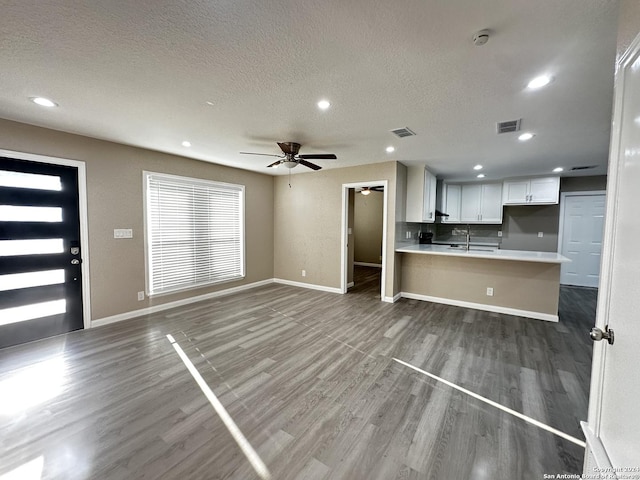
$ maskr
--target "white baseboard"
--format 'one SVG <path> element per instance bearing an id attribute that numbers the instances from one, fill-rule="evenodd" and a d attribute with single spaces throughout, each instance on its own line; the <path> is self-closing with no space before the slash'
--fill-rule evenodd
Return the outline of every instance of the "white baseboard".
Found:
<path id="1" fill-rule="evenodd" d="M 384 302 L 389 303 L 394 303 L 400 299 L 402 295 L 402 293 L 399 293 L 392 297 L 384 297 L 383 300 Z"/>
<path id="2" fill-rule="evenodd" d="M 354 265 L 371 267 L 375 267 L 382 268 L 382 264 L 371 263 L 363 262 L 354 262 Z"/>
<path id="3" fill-rule="evenodd" d="M 274 283 L 274 279 L 268 279 L 252 283 L 205 294 L 162 304 L 119 314 L 91 321 L 91 327 L 96 327 L 118 322 L 145 315 L 147 315 L 177 307 L 209 299 L 227 295 L 269 284 Z"/>
<path id="4" fill-rule="evenodd" d="M 349 282 L 347 285 L 347 289 L 354 287 L 354 282 Z"/>
<path id="5" fill-rule="evenodd" d="M 316 290 L 333 293 L 337 293 L 342 294 L 341 289 L 336 287 L 329 287 L 325 286 L 306 283 L 287 280 L 275 278 L 273 281 L 274 283 L 287 285 Z"/>
<path id="6" fill-rule="evenodd" d="M 456 306 L 491 312 L 511 315 L 542 320 L 553 322 L 558 322 L 558 315 L 554 315 L 545 313 L 522 310 L 505 307 L 462 301 L 453 299 L 443 298 L 405 292 L 401 292 L 401 297 L 406 298 L 413 299 Z"/>

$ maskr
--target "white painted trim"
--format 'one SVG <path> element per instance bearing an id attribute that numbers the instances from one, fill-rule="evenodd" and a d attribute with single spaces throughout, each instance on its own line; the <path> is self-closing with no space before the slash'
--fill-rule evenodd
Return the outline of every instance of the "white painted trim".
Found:
<path id="1" fill-rule="evenodd" d="M 382 268 L 382 264 L 371 263 L 363 262 L 355 262 L 354 260 L 354 265 L 370 267 L 375 267 Z"/>
<path id="2" fill-rule="evenodd" d="M 354 282 L 349 282 L 347 285 L 347 289 L 354 287 Z"/>
<path id="3" fill-rule="evenodd" d="M 335 287 L 331 287 L 313 284 L 293 281 L 282 279 L 274 278 L 273 281 L 274 283 L 298 287 L 309 289 L 322 291 L 332 293 L 338 293 L 340 294 L 345 293 L 339 288 Z"/>
<path id="4" fill-rule="evenodd" d="M 389 303 L 394 303 L 398 301 L 401 297 L 401 293 L 399 293 L 392 297 L 384 297 L 383 300 L 384 302 Z"/>
<path id="5" fill-rule="evenodd" d="M 617 205 L 620 200 L 618 195 L 619 187 L 620 165 L 625 161 L 625 157 L 620 150 L 624 109 L 625 89 L 624 72 L 636 62 L 640 53 L 640 34 L 638 34 L 625 52 L 616 63 L 616 67 L 614 87 L 614 100 L 607 180 L 607 197 L 605 215 L 605 225 L 603 238 L 600 281 L 598 294 L 595 326 L 603 330 L 608 323 L 610 307 L 610 293 L 613 275 L 614 253 L 615 239 L 618 233 Z M 588 414 L 588 424 L 594 435 L 599 438 L 601 431 L 601 424 L 604 389 L 604 375 L 608 344 L 604 342 L 594 342 L 593 351 Z"/>
<path id="6" fill-rule="evenodd" d="M 177 307 L 239 292 L 266 285 L 274 283 L 274 279 L 267 279 L 261 281 L 217 291 L 205 294 L 187 298 L 145 308 L 127 312 L 95 320 L 91 324 L 92 328 L 118 322 L 145 315 L 147 315 Z"/>
<path id="7" fill-rule="evenodd" d="M 85 329 L 90 328 L 92 324 L 91 318 L 90 287 L 90 265 L 89 242 L 88 215 L 87 189 L 86 184 L 86 165 L 84 161 L 14 151 L 8 150 L 0 149 L 0 156 L 43 163 L 73 167 L 77 169 L 78 177 L 79 210 L 80 228 L 80 235 L 82 263 L 81 265 L 82 277 L 82 295 L 83 321 Z"/>
<path id="8" fill-rule="evenodd" d="M 581 420 L 580 425 L 585 436 L 587 447 L 586 447 L 591 453 L 598 468 L 603 469 L 612 469 L 613 466 L 599 437 L 595 436 L 589 425 Z"/>
<path id="9" fill-rule="evenodd" d="M 595 196 L 600 195 L 604 196 L 606 201 L 606 190 L 601 190 L 599 191 L 587 191 L 579 192 L 581 191 L 571 192 L 561 192 L 560 204 L 559 223 L 558 240 L 557 249 L 557 253 L 562 254 L 561 250 L 564 232 L 565 208 L 565 203 L 566 197 L 573 196 Z"/>
<path id="10" fill-rule="evenodd" d="M 348 229 L 348 192 L 350 188 L 378 186 L 384 186 L 383 212 L 382 260 L 381 275 L 381 299 L 384 300 L 386 291 L 387 259 L 388 212 L 388 180 L 380 180 L 378 181 L 370 181 L 342 184 L 342 208 L 341 231 L 341 271 L 341 277 L 339 293 L 346 293 L 347 289 L 347 278 L 348 274 L 347 269 L 348 250 L 347 241 L 348 237 L 347 233 Z"/>
<path id="11" fill-rule="evenodd" d="M 458 300 L 439 297 L 435 297 L 407 292 L 401 292 L 401 297 L 412 299 L 462 307 L 479 310 L 511 315 L 542 320 L 553 322 L 559 322 L 558 315 L 554 315 L 540 312 L 529 311 L 492 305 L 482 304 Z"/>

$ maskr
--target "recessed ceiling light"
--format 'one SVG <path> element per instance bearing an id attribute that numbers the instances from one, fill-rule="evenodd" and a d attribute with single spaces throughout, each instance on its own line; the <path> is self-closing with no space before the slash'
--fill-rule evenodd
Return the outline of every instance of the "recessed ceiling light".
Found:
<path id="1" fill-rule="evenodd" d="M 483 166 L 479 164 L 477 165 L 476 165 L 472 168 L 477 171 L 477 170 L 481 170 L 483 167 Z"/>
<path id="2" fill-rule="evenodd" d="M 391 146 L 387 146 L 389 147 L 386 147 L 386 151 L 387 153 L 391 153 L 395 151 L 395 147 Z"/>
<path id="3" fill-rule="evenodd" d="M 553 169 L 553 173 L 554 172 L 558 173 L 563 171 L 564 169 L 561 167 L 557 167 Z"/>
<path id="4" fill-rule="evenodd" d="M 485 178 L 485 174 L 479 174 L 478 173 L 477 178 Z"/>
<path id="5" fill-rule="evenodd" d="M 534 90 L 539 89 L 547 85 L 551 82 L 552 78 L 551 76 L 547 75 L 542 75 L 532 79 L 528 84 L 527 87 Z"/>
<path id="6" fill-rule="evenodd" d="M 527 141 L 533 138 L 534 136 L 534 134 L 528 132 L 521 134 L 518 138 L 518 140 L 523 141 Z"/>
<path id="7" fill-rule="evenodd" d="M 54 107 L 58 106 L 58 104 L 49 99 L 42 97 L 31 97 L 30 100 L 35 103 L 41 106 L 48 107 Z"/>
<path id="8" fill-rule="evenodd" d="M 327 110 L 330 106 L 331 105 L 329 101 L 325 100 L 322 100 L 317 103 L 318 108 L 322 110 Z"/>
<path id="9" fill-rule="evenodd" d="M 187 148 L 192 146 L 191 142 L 186 140 L 182 142 L 182 146 Z"/>
<path id="10" fill-rule="evenodd" d="M 210 101 L 206 101 L 205 104 L 209 106 L 214 106 L 214 103 Z"/>

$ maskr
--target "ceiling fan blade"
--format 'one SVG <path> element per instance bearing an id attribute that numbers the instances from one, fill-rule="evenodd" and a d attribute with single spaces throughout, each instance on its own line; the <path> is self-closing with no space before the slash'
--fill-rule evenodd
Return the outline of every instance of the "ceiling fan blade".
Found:
<path id="1" fill-rule="evenodd" d="M 299 143 L 291 142 L 277 142 L 278 145 L 285 154 L 288 154 L 297 155 L 301 145 Z"/>
<path id="2" fill-rule="evenodd" d="M 307 161 L 303 159 L 299 159 L 298 163 L 314 170 L 320 170 L 322 167 L 319 166 Z"/>
<path id="3" fill-rule="evenodd" d="M 249 152 L 238 152 L 241 154 L 250 155 L 269 156 L 281 158 L 283 158 L 283 156 L 282 155 L 270 154 L 259 153 Z"/>
<path id="4" fill-rule="evenodd" d="M 280 160 L 277 161 L 267 166 L 267 168 L 275 167 L 282 163 L 282 161 Z"/>
<path id="5" fill-rule="evenodd" d="M 335 154 L 305 154 L 303 155 L 298 155 L 299 158 L 304 159 L 319 159 L 332 160 L 336 160 L 337 158 Z"/>

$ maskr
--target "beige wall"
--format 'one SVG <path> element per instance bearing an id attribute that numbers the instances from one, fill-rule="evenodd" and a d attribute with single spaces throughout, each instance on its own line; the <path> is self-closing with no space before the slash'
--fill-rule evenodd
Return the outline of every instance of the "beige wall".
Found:
<path id="1" fill-rule="evenodd" d="M 355 195 L 353 232 L 354 234 L 354 258 L 355 262 L 379 264 L 382 253 L 383 219 L 383 202 L 384 196 L 383 192 L 372 191 L 369 195 L 365 196 L 358 193 Z"/>
<path id="2" fill-rule="evenodd" d="M 560 264 L 555 264 L 472 258 L 404 253 L 402 257 L 402 291 L 416 294 L 516 309 L 553 315 L 558 315 Z M 489 298 L 486 294 L 487 287 L 494 287 L 494 296 Z"/>
<path id="3" fill-rule="evenodd" d="M 640 2 L 637 0 L 620 0 L 619 5 L 619 19 L 618 26 L 617 49 L 618 57 L 624 53 L 634 39 L 640 32 Z"/>
<path id="4" fill-rule="evenodd" d="M 86 162 L 87 180 L 92 320 L 257 281 L 273 278 L 273 177 L 185 158 L 7 121 L 0 119 L 0 149 L 52 156 Z M 143 170 L 167 173 L 246 185 L 246 277 L 243 281 L 226 283 L 138 301 L 136 292 L 145 290 L 145 272 L 143 218 Z M 113 238 L 113 228 L 133 228 L 134 238 L 117 240 Z"/>
<path id="5" fill-rule="evenodd" d="M 274 274 L 276 278 L 335 288 L 339 288 L 341 281 L 341 252 L 342 184 L 383 180 L 388 180 L 388 213 L 386 282 L 386 295 L 391 297 L 393 290 L 396 175 L 396 162 L 387 162 L 346 168 L 325 170 L 292 175 L 290 189 L 288 176 L 275 177 L 275 209 L 274 213 L 275 233 Z M 301 276 L 302 269 L 306 270 L 306 277 Z"/>
<path id="6" fill-rule="evenodd" d="M 396 162 L 396 202 L 395 215 L 396 221 L 394 238 L 397 243 L 401 243 L 406 241 L 405 234 L 407 225 L 405 221 L 406 217 L 406 189 L 408 170 L 404 163 Z M 394 295 L 398 295 L 401 290 L 401 275 L 402 271 L 401 262 L 402 254 L 396 252 L 394 260 L 395 264 L 393 283 Z"/>

